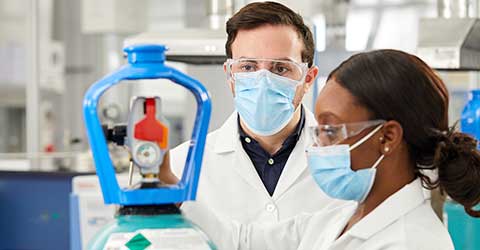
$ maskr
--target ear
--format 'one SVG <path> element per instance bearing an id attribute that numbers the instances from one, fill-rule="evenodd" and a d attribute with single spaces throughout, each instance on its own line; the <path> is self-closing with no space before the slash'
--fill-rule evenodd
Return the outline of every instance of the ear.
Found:
<path id="1" fill-rule="evenodd" d="M 307 74 L 305 80 L 304 88 L 305 94 L 313 84 L 315 80 L 318 75 L 319 70 L 317 66 L 312 66 L 307 72 Z"/>
<path id="2" fill-rule="evenodd" d="M 384 135 L 380 138 L 381 142 L 381 145 L 380 152 L 386 156 L 390 155 L 394 151 L 400 146 L 403 140 L 403 129 L 401 125 L 401 124 L 396 121 L 389 121 L 384 124 L 382 131 Z"/>

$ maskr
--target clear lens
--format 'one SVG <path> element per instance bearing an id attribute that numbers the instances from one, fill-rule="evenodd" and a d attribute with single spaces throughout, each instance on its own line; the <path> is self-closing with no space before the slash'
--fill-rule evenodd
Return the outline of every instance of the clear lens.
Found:
<path id="1" fill-rule="evenodd" d="M 371 127 L 376 126 L 385 122 L 384 120 L 373 120 L 369 121 L 354 123 L 349 123 L 334 125 L 320 125 L 313 127 L 308 128 L 310 135 L 316 146 L 328 146 L 338 144 L 345 140 L 358 134 L 364 130 Z"/>
<path id="2" fill-rule="evenodd" d="M 316 127 L 311 127 L 309 128 L 309 132 L 316 146 L 326 146 L 338 144 L 340 142 L 346 139 L 347 137 L 345 130 L 345 124 L 341 124 L 343 125 L 320 125 Z"/>
<path id="3" fill-rule="evenodd" d="M 301 81 L 305 77 L 307 69 L 307 65 L 305 63 L 301 64 L 292 61 L 284 60 L 258 59 L 229 59 L 227 62 L 227 69 L 230 76 L 233 76 L 233 74 L 240 73 L 255 72 L 264 68 L 274 74 L 291 79 L 297 81 Z"/>

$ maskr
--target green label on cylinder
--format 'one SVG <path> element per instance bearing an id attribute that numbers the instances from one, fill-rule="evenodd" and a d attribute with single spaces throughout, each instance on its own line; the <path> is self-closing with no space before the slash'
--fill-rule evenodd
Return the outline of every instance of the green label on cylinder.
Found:
<path id="1" fill-rule="evenodd" d="M 146 249 L 150 244 L 151 246 L 151 242 L 146 239 L 141 233 L 138 233 L 129 241 L 124 245 L 127 246 L 129 250 L 142 250 Z"/>
<path id="2" fill-rule="evenodd" d="M 112 233 L 109 237 L 103 249 L 106 250 L 181 250 L 187 249 L 192 250 L 211 250 L 207 240 L 204 234 L 199 232 L 192 228 L 170 228 L 166 229 L 141 229 L 134 232 L 116 233 Z"/>

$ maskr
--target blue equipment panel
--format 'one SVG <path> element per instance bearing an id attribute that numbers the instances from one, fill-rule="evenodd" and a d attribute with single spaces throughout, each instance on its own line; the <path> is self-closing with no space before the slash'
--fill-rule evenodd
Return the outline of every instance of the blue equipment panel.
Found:
<path id="1" fill-rule="evenodd" d="M 446 202 L 444 206 L 444 219 L 448 226 L 448 230 L 453 241 L 455 249 L 468 250 L 476 250 L 480 249 L 480 219 L 471 217 L 465 212 L 463 206 L 452 202 Z M 480 209 L 480 206 L 475 208 L 476 210 Z"/>
<path id="2" fill-rule="evenodd" d="M 70 248 L 69 236 L 69 198 L 71 191 L 71 179 L 78 174 L 70 173 L 44 172 L 0 172 L 0 250 L 65 250 Z"/>

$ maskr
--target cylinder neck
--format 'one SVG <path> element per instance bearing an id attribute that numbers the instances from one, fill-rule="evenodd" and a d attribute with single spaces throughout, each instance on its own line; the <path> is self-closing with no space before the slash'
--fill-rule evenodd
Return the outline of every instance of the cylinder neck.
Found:
<path id="1" fill-rule="evenodd" d="M 118 216 L 135 215 L 151 216 L 160 215 L 176 214 L 180 214 L 180 211 L 178 207 L 174 204 L 164 204 L 162 205 L 138 205 L 126 206 L 122 206 L 118 209 L 117 214 Z"/>

